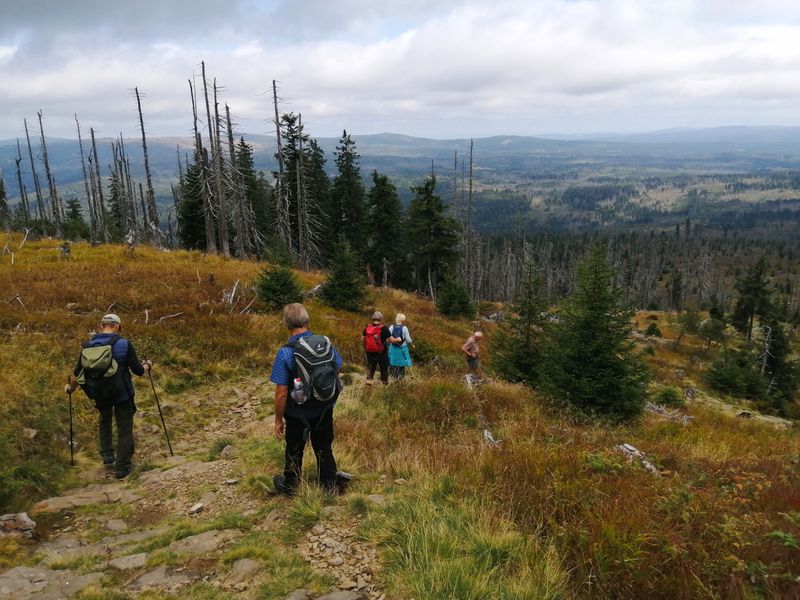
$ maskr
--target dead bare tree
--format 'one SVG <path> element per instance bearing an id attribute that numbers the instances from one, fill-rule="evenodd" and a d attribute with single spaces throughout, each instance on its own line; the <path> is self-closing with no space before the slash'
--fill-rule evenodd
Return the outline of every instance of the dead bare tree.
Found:
<path id="1" fill-rule="evenodd" d="M 32 177 L 37 201 L 37 206 L 39 218 L 43 225 L 47 220 L 47 214 L 45 210 L 38 173 L 37 173 L 27 124 L 27 120 L 23 119 L 32 173 Z"/>
<path id="2" fill-rule="evenodd" d="M 23 222 L 26 226 L 29 222 L 30 216 L 27 193 L 22 178 L 21 165 L 22 159 L 19 139 L 17 137 L 17 155 L 15 159 L 17 180 L 19 189 L 20 199 L 22 210 Z"/>
<path id="3" fill-rule="evenodd" d="M 216 254 L 217 250 L 214 219 L 213 211 L 209 193 L 207 164 L 208 162 L 202 143 L 202 139 L 198 130 L 197 101 L 195 87 L 189 78 L 190 98 L 191 96 L 193 115 L 193 122 L 195 141 L 196 159 L 200 168 L 201 196 L 206 242 L 206 251 L 210 254 Z"/>
<path id="4" fill-rule="evenodd" d="M 77 114 L 74 114 L 78 138 L 81 160 L 81 164 L 90 222 L 91 241 L 97 240 L 98 228 L 98 218 L 94 196 L 91 191 L 82 141 L 80 126 Z"/>
<path id="5" fill-rule="evenodd" d="M 218 92 L 216 77 L 213 82 L 214 114 L 214 122 L 215 134 L 212 143 L 212 157 L 218 212 L 218 228 L 221 248 L 224 256 L 230 256 L 230 251 L 228 225 L 227 199 L 223 187 L 223 160 L 221 148 L 221 123 L 219 115 Z"/>
<path id="6" fill-rule="evenodd" d="M 292 242 L 291 219 L 289 201 L 284 174 L 284 163 L 282 146 L 281 123 L 279 115 L 278 106 L 277 86 L 275 80 L 272 81 L 273 95 L 274 118 L 277 146 L 278 175 L 276 181 L 277 226 L 279 235 L 290 251 L 293 246 Z"/>
<path id="7" fill-rule="evenodd" d="M 41 138 L 42 159 L 45 167 L 45 172 L 47 181 L 52 214 L 55 231 L 57 237 L 62 237 L 64 217 L 63 209 L 57 191 L 54 178 L 51 171 L 47 153 L 46 140 L 43 128 L 42 112 L 40 109 L 37 113 L 39 123 Z"/>
<path id="8" fill-rule="evenodd" d="M 251 206 L 246 197 L 242 175 L 237 167 L 234 141 L 233 128 L 229 106 L 225 104 L 228 141 L 230 186 L 232 191 L 234 212 L 233 217 L 235 230 L 234 235 L 234 240 L 237 254 L 241 256 L 251 256 L 256 253 L 259 246 L 259 236 L 255 224 L 255 216 Z"/>
<path id="9" fill-rule="evenodd" d="M 458 204 L 458 151 L 454 150 L 454 156 L 453 171 L 452 188 L 451 211 L 453 216 L 460 221 L 460 208 Z"/>
<path id="10" fill-rule="evenodd" d="M 474 274 L 474 255 L 473 247 L 474 243 L 473 224 L 473 184 L 474 144 L 472 139 L 470 140 L 469 161 L 469 172 L 468 191 L 465 222 L 465 232 L 466 266 L 468 278 L 468 287 L 471 293 L 474 294 L 475 283 Z"/>
<path id="11" fill-rule="evenodd" d="M 142 139 L 142 145 L 144 160 L 144 165 L 147 188 L 146 205 L 147 211 L 144 217 L 145 228 L 149 230 L 150 238 L 153 244 L 158 244 L 160 240 L 159 227 L 159 221 L 150 167 L 149 160 L 140 94 L 136 86 L 134 90 L 136 98 Z"/>
<path id="12" fill-rule="evenodd" d="M 100 168 L 97 156 L 97 149 L 94 129 L 90 127 L 91 151 L 94 162 L 96 185 L 97 210 L 99 217 L 99 223 L 104 242 L 109 242 L 110 238 L 106 221 L 106 213 Z"/>
<path id="13" fill-rule="evenodd" d="M 145 197 L 143 184 L 139 181 L 138 186 L 140 205 L 141 214 L 142 218 L 142 231 L 143 235 L 146 235 L 148 227 L 147 226 L 147 209 Z"/>

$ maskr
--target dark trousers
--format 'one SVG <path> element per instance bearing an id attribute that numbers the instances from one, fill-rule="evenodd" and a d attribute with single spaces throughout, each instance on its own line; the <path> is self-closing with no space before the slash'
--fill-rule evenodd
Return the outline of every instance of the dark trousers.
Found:
<path id="1" fill-rule="evenodd" d="M 99 441 L 101 457 L 116 456 L 116 467 L 130 467 L 134 449 L 133 426 L 133 417 L 135 412 L 134 403 L 129 401 L 120 403 L 98 406 L 99 416 Z M 116 454 L 113 443 L 112 422 L 116 420 L 117 436 Z"/>
<path id="2" fill-rule="evenodd" d="M 393 377 L 397 380 L 401 380 L 405 377 L 405 372 L 406 366 L 392 366 L 391 369 Z"/>
<path id="3" fill-rule="evenodd" d="M 332 449 L 332 445 L 334 437 L 333 424 L 333 410 L 331 406 L 319 417 L 308 420 L 307 424 L 300 419 L 287 415 L 285 417 L 285 440 L 286 444 L 284 476 L 286 487 L 295 487 L 299 482 L 302 475 L 303 454 L 307 440 L 309 436 L 316 458 L 319 483 L 323 486 L 333 486 L 335 483 L 337 468 Z"/>
<path id="4" fill-rule="evenodd" d="M 388 384 L 389 372 L 389 367 L 388 354 L 384 352 L 378 353 L 366 352 L 367 364 L 367 380 L 373 380 L 376 368 L 380 367 L 381 379 L 383 384 Z"/>

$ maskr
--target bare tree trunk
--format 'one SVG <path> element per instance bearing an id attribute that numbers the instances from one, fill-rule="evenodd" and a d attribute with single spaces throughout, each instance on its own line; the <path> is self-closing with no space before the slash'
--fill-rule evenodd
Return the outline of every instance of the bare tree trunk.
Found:
<path id="1" fill-rule="evenodd" d="M 466 240 L 466 256 L 467 278 L 467 285 L 471 294 L 474 294 L 474 269 L 473 230 L 473 140 L 470 140 L 468 194 L 466 212 L 465 232 Z"/>
<path id="2" fill-rule="evenodd" d="M 46 145 L 46 138 L 43 130 L 42 113 L 40 109 L 37 113 L 40 128 L 41 140 L 42 158 L 44 163 L 54 224 L 57 237 L 63 237 L 63 223 L 64 219 L 63 208 L 58 197 L 55 181 L 52 174 L 49 163 Z"/>
<path id="3" fill-rule="evenodd" d="M 95 174 L 97 186 L 97 208 L 99 215 L 99 223 L 103 237 L 104 242 L 109 243 L 110 239 L 106 221 L 106 213 L 99 162 L 97 156 L 96 142 L 94 129 L 90 128 L 91 145 L 92 149 L 92 155 L 94 159 Z"/>
<path id="4" fill-rule="evenodd" d="M 217 249 L 213 211 L 208 191 L 207 180 L 208 176 L 207 167 L 207 162 L 202 144 L 202 140 L 197 125 L 197 101 L 194 87 L 191 80 L 189 80 L 190 93 L 192 102 L 196 155 L 200 170 L 201 195 L 206 241 L 206 251 L 210 254 L 217 254 Z"/>
<path id="5" fill-rule="evenodd" d="M 155 194 L 152 182 L 146 139 L 140 96 L 138 91 L 138 87 L 134 87 L 142 137 L 142 146 L 143 150 L 147 189 L 147 200 L 146 204 L 147 208 L 146 219 L 145 218 L 146 227 L 149 231 L 151 240 L 153 244 L 159 244 L 159 221 L 155 199 Z"/>
<path id="6" fill-rule="evenodd" d="M 274 120 L 275 124 L 277 148 L 278 176 L 276 183 L 276 197 L 278 233 L 291 253 L 292 250 L 292 238 L 288 196 L 284 174 L 284 165 L 282 149 L 281 127 L 278 106 L 278 102 L 276 81 L 272 80 L 273 94 Z"/>
<path id="7" fill-rule="evenodd" d="M 93 194 L 91 193 L 88 175 L 82 142 L 82 138 L 79 121 L 76 114 L 74 114 L 76 125 L 79 144 L 79 149 L 81 157 L 81 164 L 88 209 L 89 211 L 90 222 L 91 240 L 94 241 L 97 239 L 98 227 L 96 205 Z"/>
<path id="8" fill-rule="evenodd" d="M 298 151 L 296 173 L 296 188 L 297 202 L 298 224 L 298 252 L 300 261 L 300 265 L 303 270 L 309 270 L 309 265 L 308 246 L 307 242 L 308 228 L 307 220 L 308 216 L 307 208 L 305 204 L 305 196 L 302 182 L 303 174 L 303 144 L 302 115 L 298 113 Z"/>
<path id="9" fill-rule="evenodd" d="M 17 156 L 15 160 L 17 180 L 19 188 L 23 220 L 24 225 L 28 225 L 30 217 L 30 214 L 27 194 L 23 182 L 21 172 L 21 165 L 22 159 L 19 139 L 17 137 Z"/>
<path id="10" fill-rule="evenodd" d="M 224 256 L 230 256 L 230 251 L 228 227 L 227 200 L 223 187 L 223 171 L 221 147 L 221 136 L 217 94 L 217 86 L 215 78 L 213 84 L 214 108 L 214 125 L 215 133 L 212 144 L 212 154 L 215 188 L 217 198 L 218 212 L 218 228 L 221 248 Z"/>
<path id="11" fill-rule="evenodd" d="M 427 266 L 427 278 L 429 290 L 430 300 L 435 303 L 436 299 L 435 296 L 435 292 L 433 282 L 432 272 L 431 268 L 430 261 L 428 261 Z"/>
<path id="12" fill-rule="evenodd" d="M 146 236 L 147 230 L 147 210 L 143 184 L 140 182 L 138 185 L 141 215 L 142 217 L 142 233 Z"/>
<path id="13" fill-rule="evenodd" d="M 120 148 L 122 164 L 124 170 L 126 186 L 130 210 L 129 214 L 131 218 L 128 234 L 139 240 L 139 232 L 140 228 L 139 224 L 140 218 L 144 219 L 144 215 L 141 215 L 136 201 L 136 189 L 131 175 L 130 160 L 125 149 L 124 140 L 120 133 Z"/>
<path id="14" fill-rule="evenodd" d="M 38 174 L 36 170 L 28 128 L 26 119 L 23 119 L 32 173 L 32 174 L 37 202 L 37 207 L 39 215 L 39 218 L 43 225 L 47 220 L 47 216 L 44 205 Z"/>
<path id="15" fill-rule="evenodd" d="M 460 221 L 460 208 L 458 204 L 458 173 L 457 175 L 458 167 L 458 153 L 456 149 L 454 152 L 454 165 L 452 185 L 452 193 L 451 210 L 453 217 Z"/>
<path id="16" fill-rule="evenodd" d="M 234 239 L 237 255 L 242 256 L 252 256 L 256 245 L 256 237 L 254 217 L 246 201 L 242 177 L 236 165 L 236 156 L 232 123 L 229 106 L 225 104 L 230 170 L 234 211 L 234 224 L 235 230 Z"/>

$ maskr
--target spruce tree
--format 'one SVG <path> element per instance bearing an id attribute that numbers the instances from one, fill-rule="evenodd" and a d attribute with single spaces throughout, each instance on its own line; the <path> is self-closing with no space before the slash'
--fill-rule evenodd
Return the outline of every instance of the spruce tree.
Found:
<path id="1" fill-rule="evenodd" d="M 202 171 L 203 165 L 199 162 L 196 151 L 193 163 L 187 167 L 179 192 L 179 202 L 177 214 L 178 224 L 178 236 L 184 248 L 205 251 L 207 247 L 207 243 L 201 189 L 203 182 Z"/>
<path id="2" fill-rule="evenodd" d="M 373 185 L 368 194 L 369 204 L 369 221 L 374 225 L 370 230 L 370 237 L 366 263 L 372 271 L 377 282 L 383 282 L 385 269 L 387 283 L 394 287 L 404 287 L 409 284 L 410 274 L 406 266 L 408 251 L 408 236 L 400 198 L 394 185 L 388 176 L 373 170 L 372 179 Z"/>
<path id="3" fill-rule="evenodd" d="M 452 278 L 447 278 L 441 286 L 438 295 L 436 302 L 437 307 L 442 314 L 451 317 L 471 317 L 475 315 L 476 307 L 470 297 L 469 292 L 465 284 Z"/>
<path id="4" fill-rule="evenodd" d="M 511 313 L 500 327 L 500 335 L 496 337 L 501 343 L 492 352 L 494 367 L 508 380 L 526 383 L 533 386 L 537 385 L 542 361 L 542 336 L 546 323 L 547 304 L 542 291 L 541 282 L 534 270 L 534 265 L 529 262 L 516 290 L 514 303 L 510 307 Z"/>
<path id="5" fill-rule="evenodd" d="M 743 276 L 737 279 L 735 286 L 739 295 L 731 320 L 732 325 L 742 333 L 746 333 L 748 342 L 752 340 L 752 334 L 755 318 L 765 314 L 769 307 L 770 291 L 767 284 L 766 273 L 767 266 L 766 261 L 762 258 L 755 265 L 751 266 Z"/>
<path id="6" fill-rule="evenodd" d="M 66 218 L 63 229 L 64 238 L 69 240 L 80 239 L 89 239 L 90 235 L 90 229 L 83 217 L 80 203 L 77 198 L 72 198 L 67 201 L 67 207 Z"/>
<path id="7" fill-rule="evenodd" d="M 770 408 L 782 415 L 787 415 L 789 405 L 794 401 L 794 397 L 798 387 L 798 376 L 800 372 L 796 361 L 791 360 L 792 349 L 790 341 L 783 324 L 771 314 L 767 319 L 764 328 L 764 345 L 761 356 L 763 374 L 766 378 L 769 394 Z"/>
<path id="8" fill-rule="evenodd" d="M 326 158 L 324 152 L 315 139 L 311 139 L 304 149 L 304 168 L 307 194 L 312 201 L 316 214 L 316 218 L 319 222 L 319 241 L 318 245 L 320 253 L 319 260 L 323 266 L 329 266 L 332 257 L 335 243 L 338 238 L 338 233 L 329 214 L 331 187 L 331 181 L 325 170 Z"/>
<path id="9" fill-rule="evenodd" d="M 543 351 L 545 358 L 541 369 L 540 387 L 553 401 L 566 403 L 586 415 L 604 416 L 613 420 L 626 420 L 641 414 L 646 397 L 646 385 L 649 379 L 648 369 L 637 353 L 632 338 L 631 311 L 620 306 L 621 291 L 612 288 L 613 272 L 607 263 L 605 246 L 597 243 L 578 267 L 576 287 L 559 312 L 558 321 L 548 332 Z"/>
<path id="10" fill-rule="evenodd" d="M 301 302 L 303 295 L 299 282 L 290 268 L 286 265 L 279 265 L 267 266 L 262 272 L 257 282 L 257 297 L 271 310 L 278 310 L 287 304 Z"/>
<path id="11" fill-rule="evenodd" d="M 335 158 L 337 173 L 332 184 L 328 216 L 337 235 L 343 235 L 361 263 L 364 259 L 368 241 L 367 220 L 367 202 L 365 189 L 360 173 L 359 161 L 360 157 L 356 149 L 355 143 L 345 129 L 340 139 Z"/>
<path id="12" fill-rule="evenodd" d="M 330 306 L 342 310 L 357 311 L 361 309 L 366 299 L 366 291 L 364 279 L 355 257 L 345 241 L 341 240 L 335 246 L 330 273 L 320 292 L 320 299 Z"/>
<path id="13" fill-rule="evenodd" d="M 252 146 L 246 143 L 243 137 L 239 140 L 235 151 L 236 161 L 236 168 L 241 178 L 246 201 L 253 213 L 255 221 L 255 227 L 259 237 L 264 241 L 273 235 L 276 215 L 275 210 L 275 195 L 272 187 L 265 178 L 263 172 L 257 172 L 254 165 L 253 152 Z"/>
<path id="14" fill-rule="evenodd" d="M 124 201 L 124 191 L 118 174 L 115 169 L 111 174 L 108 185 L 109 198 L 108 203 L 109 208 L 106 221 L 111 242 L 120 242 L 124 236 L 125 226 L 122 205 Z"/>
<path id="15" fill-rule="evenodd" d="M 435 176 L 431 176 L 420 186 L 412 189 L 415 195 L 410 204 L 408 215 L 409 244 L 416 274 L 416 282 L 418 289 L 424 290 L 435 300 L 439 285 L 451 272 L 458 260 L 458 222 L 445 214 L 446 209 L 439 196 L 435 194 L 436 180 Z"/>

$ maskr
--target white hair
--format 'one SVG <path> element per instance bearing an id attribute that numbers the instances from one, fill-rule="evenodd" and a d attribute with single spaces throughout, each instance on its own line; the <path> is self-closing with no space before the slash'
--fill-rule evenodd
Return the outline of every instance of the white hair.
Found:
<path id="1" fill-rule="evenodd" d="M 396 321 L 395 319 L 396 324 L 400 325 L 404 323 L 406 320 L 406 316 L 402 313 L 398 313 L 396 316 Z"/>
<path id="2" fill-rule="evenodd" d="M 305 307 L 299 303 L 293 303 L 285 306 L 283 310 L 283 321 L 285 326 L 290 330 L 308 327 L 309 323 L 309 316 Z"/>

